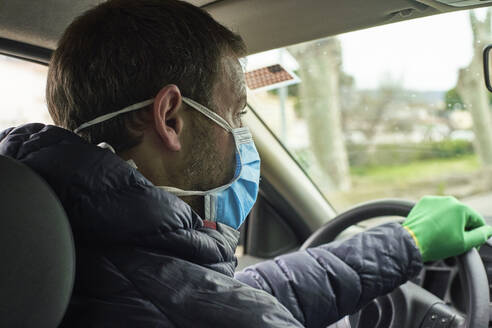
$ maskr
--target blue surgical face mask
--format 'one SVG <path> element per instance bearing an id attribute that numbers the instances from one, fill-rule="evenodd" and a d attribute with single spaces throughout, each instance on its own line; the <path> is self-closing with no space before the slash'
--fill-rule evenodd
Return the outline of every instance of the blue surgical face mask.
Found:
<path id="1" fill-rule="evenodd" d="M 251 133 L 247 127 L 236 128 L 232 128 L 228 122 L 216 113 L 189 98 L 183 97 L 183 102 L 201 113 L 232 134 L 235 142 L 235 150 L 236 166 L 234 175 L 232 179 L 228 184 L 206 191 L 189 191 L 167 186 L 160 186 L 158 187 L 178 196 L 191 196 L 198 195 L 204 197 L 204 219 L 210 221 L 223 223 L 237 230 L 244 221 L 251 210 L 256 200 L 259 188 L 260 170 L 260 158 L 253 141 Z M 83 124 L 73 131 L 77 132 L 87 127 L 104 121 L 126 112 L 140 109 L 153 103 L 153 98 L 127 107 L 119 111 L 104 115 Z"/>

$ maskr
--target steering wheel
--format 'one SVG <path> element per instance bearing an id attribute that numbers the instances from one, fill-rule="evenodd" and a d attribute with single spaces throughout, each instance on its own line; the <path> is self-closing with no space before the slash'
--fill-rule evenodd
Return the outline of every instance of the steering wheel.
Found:
<path id="1" fill-rule="evenodd" d="M 461 281 L 466 296 L 466 318 L 461 313 L 445 304 L 442 300 L 416 284 L 409 281 L 397 288 L 389 294 L 379 297 L 372 301 L 357 313 L 345 318 L 346 323 L 345 327 L 381 327 L 406 328 L 449 327 L 487 328 L 489 320 L 489 288 L 487 276 L 481 259 L 476 249 L 474 248 L 466 253 L 456 257 Z M 364 220 L 385 216 L 399 216 L 406 217 L 415 204 L 411 202 L 402 200 L 376 200 L 359 205 L 339 215 L 322 226 L 309 237 L 300 248 L 305 249 L 333 241 L 343 230 Z"/>

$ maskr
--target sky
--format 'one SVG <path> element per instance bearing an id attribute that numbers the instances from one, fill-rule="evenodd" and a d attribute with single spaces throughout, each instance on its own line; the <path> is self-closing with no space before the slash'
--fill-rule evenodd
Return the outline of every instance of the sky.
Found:
<path id="1" fill-rule="evenodd" d="M 472 34 L 469 21 L 469 11 L 461 11 L 453 13 L 438 15 L 344 34 L 339 36 L 342 42 L 344 71 L 355 77 L 357 88 L 368 89 L 376 88 L 384 80 L 390 78 L 401 83 L 408 89 L 424 91 L 438 91 L 447 90 L 454 87 L 456 83 L 458 69 L 468 65 L 472 57 Z M 476 14 L 479 18 L 484 16 L 485 9 L 479 9 Z"/>

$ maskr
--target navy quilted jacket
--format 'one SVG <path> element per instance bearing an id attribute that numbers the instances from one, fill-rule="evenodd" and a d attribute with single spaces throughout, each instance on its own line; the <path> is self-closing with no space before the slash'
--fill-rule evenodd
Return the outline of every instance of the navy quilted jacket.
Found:
<path id="1" fill-rule="evenodd" d="M 76 280 L 72 299 L 62 325 L 68 327 L 324 327 L 343 316 L 359 309 L 370 300 L 388 292 L 418 273 L 422 266 L 420 256 L 410 236 L 397 224 L 387 224 L 357 235 L 348 240 L 282 256 L 235 273 L 236 260 L 234 253 L 238 240 L 238 232 L 219 224 L 216 230 L 204 227 L 202 220 L 188 205 L 175 196 L 155 187 L 136 170 L 110 151 L 89 144 L 73 133 L 57 127 L 38 124 L 30 124 L 0 132 L 0 154 L 14 158 L 29 166 L 47 181 L 59 197 L 69 217 L 76 244 Z"/>

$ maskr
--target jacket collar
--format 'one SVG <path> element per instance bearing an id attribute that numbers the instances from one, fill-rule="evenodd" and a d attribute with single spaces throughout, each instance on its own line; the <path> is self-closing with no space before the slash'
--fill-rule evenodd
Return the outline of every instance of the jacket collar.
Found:
<path id="1" fill-rule="evenodd" d="M 29 166 L 46 180 L 58 196 L 68 215 L 77 246 L 105 248 L 110 247 L 142 247 L 153 251 L 178 257 L 232 276 L 237 262 L 234 254 L 239 238 L 239 232 L 225 225 L 217 224 L 216 230 L 205 227 L 201 218 L 182 200 L 164 190 L 157 188 L 136 169 L 109 150 L 92 145 L 70 131 L 58 127 L 39 124 L 27 124 L 11 130 L 7 133 L 0 134 L 0 154 L 14 158 Z"/>

